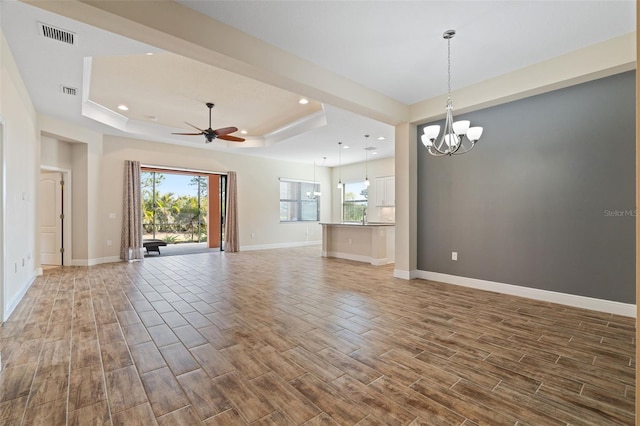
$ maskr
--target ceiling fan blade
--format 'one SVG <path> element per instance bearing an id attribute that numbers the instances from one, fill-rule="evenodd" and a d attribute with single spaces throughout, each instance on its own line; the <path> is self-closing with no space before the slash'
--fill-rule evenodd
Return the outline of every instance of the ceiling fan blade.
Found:
<path id="1" fill-rule="evenodd" d="M 172 133 L 170 134 L 179 135 L 201 135 L 204 133 Z"/>
<path id="2" fill-rule="evenodd" d="M 221 135 L 216 137 L 219 139 L 235 142 L 243 142 L 246 140 L 243 138 L 241 138 L 229 135 Z"/>
<path id="3" fill-rule="evenodd" d="M 185 121 L 186 124 L 201 132 L 201 133 L 205 133 L 205 131 L 199 128 L 192 124 Z"/>
<path id="4" fill-rule="evenodd" d="M 226 135 L 234 132 L 238 131 L 238 128 L 234 127 L 227 127 L 223 128 L 217 129 L 213 131 L 216 136 Z"/>

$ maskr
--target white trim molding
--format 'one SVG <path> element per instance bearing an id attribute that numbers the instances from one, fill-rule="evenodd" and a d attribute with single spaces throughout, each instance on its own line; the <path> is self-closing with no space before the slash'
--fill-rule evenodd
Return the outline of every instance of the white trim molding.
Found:
<path id="1" fill-rule="evenodd" d="M 434 281 L 478 289 L 506 294 L 528 298 L 580 308 L 587 309 L 636 318 L 637 313 L 635 304 L 631 304 L 607 300 L 551 291 L 477 279 L 427 271 L 417 270 L 416 278 Z"/>
<path id="2" fill-rule="evenodd" d="M 369 256 L 347 253 L 331 251 L 322 251 L 322 257 L 328 257 L 339 258 L 349 260 L 362 262 L 369 263 L 374 266 L 381 266 L 393 263 L 395 263 L 387 258 L 374 258 Z"/>
<path id="3" fill-rule="evenodd" d="M 106 263 L 112 263 L 119 262 L 122 260 L 117 256 L 106 257 L 89 259 L 73 259 L 70 266 L 93 266 Z"/>
<path id="4" fill-rule="evenodd" d="M 259 245 L 255 245 L 241 246 L 240 251 L 248 251 L 261 250 L 272 249 L 287 248 L 307 246 L 320 245 L 322 244 L 322 241 L 305 241 L 301 242 L 279 243 Z"/>
<path id="5" fill-rule="evenodd" d="M 416 270 L 411 270 L 407 271 L 407 270 L 394 269 L 393 273 L 393 277 L 406 280 L 410 280 L 418 278 L 418 271 Z"/>
<path id="6" fill-rule="evenodd" d="M 2 321 L 7 321 L 10 316 L 23 298 L 28 290 L 34 282 L 37 276 L 42 274 L 41 270 L 39 275 L 37 270 L 34 270 L 31 276 L 18 292 L 15 294 L 11 300 L 7 302 L 3 315 Z"/>

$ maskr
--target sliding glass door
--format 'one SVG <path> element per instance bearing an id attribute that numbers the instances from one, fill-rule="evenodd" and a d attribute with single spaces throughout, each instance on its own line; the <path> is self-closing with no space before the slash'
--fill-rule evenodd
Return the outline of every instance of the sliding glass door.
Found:
<path id="1" fill-rule="evenodd" d="M 168 170 L 156 168 L 143 167 L 141 173 L 143 228 L 143 239 L 159 239 L 168 243 L 207 243 L 208 248 L 221 248 L 224 240 L 224 216 L 226 200 L 226 175 L 195 172 Z"/>

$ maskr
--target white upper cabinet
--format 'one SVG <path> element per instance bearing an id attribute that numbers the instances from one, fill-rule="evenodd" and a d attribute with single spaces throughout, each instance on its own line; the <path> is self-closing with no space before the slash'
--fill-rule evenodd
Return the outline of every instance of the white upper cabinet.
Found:
<path id="1" fill-rule="evenodd" d="M 395 176 L 389 177 L 383 177 L 375 179 L 375 205 L 379 207 L 391 206 L 395 206 Z"/>

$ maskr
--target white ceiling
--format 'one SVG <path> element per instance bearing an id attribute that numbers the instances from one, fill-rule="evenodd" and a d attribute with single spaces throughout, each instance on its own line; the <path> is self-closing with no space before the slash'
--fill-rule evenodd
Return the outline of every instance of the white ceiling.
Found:
<path id="1" fill-rule="evenodd" d="M 364 134 L 371 134 L 369 145 L 377 146 L 378 158 L 394 156 L 394 127 L 326 104 L 313 102 L 303 114 L 297 102 L 298 94 L 229 74 L 225 71 L 164 52 L 157 48 L 14 0 L 0 0 L 0 17 L 2 28 L 35 106 L 38 112 L 105 133 L 307 163 L 318 162 L 329 166 L 338 165 L 338 140 L 355 149 L 342 150 L 342 164 L 364 161 Z M 408 105 L 446 92 L 446 43 L 442 38 L 442 32 L 453 27 L 458 33 L 452 41 L 452 85 L 454 90 L 593 44 L 635 31 L 635 1 L 601 1 L 197 1 L 179 1 L 187 6 L 324 68 Z M 169 132 L 187 130 L 187 126 L 176 128 L 183 120 L 205 128 L 208 118 L 203 102 L 215 102 L 213 127 L 236 126 L 242 128 L 264 121 L 265 116 L 287 117 L 284 121 L 272 119 L 272 128 L 263 127 L 241 147 L 216 142 L 205 146 L 202 137 L 174 137 Z M 83 95 L 100 104 L 109 112 L 120 102 L 135 106 L 118 117 L 128 120 L 128 124 L 113 127 L 83 116 Z M 78 46 L 71 47 L 40 37 L 37 28 L 38 20 L 78 34 Z M 60 85 L 78 87 L 82 96 L 72 97 L 60 94 Z M 93 58 L 94 72 L 87 72 L 86 58 Z M 251 90 L 225 90 L 244 79 L 240 86 Z M 161 112 L 150 111 L 153 105 L 164 105 Z M 148 116 L 158 116 L 158 121 L 150 122 Z"/>
<path id="2" fill-rule="evenodd" d="M 457 33 L 452 42 L 452 89 L 460 88 L 606 40 L 635 31 L 635 1 L 606 0 L 602 1 L 489 1 L 483 0 L 459 1 L 202 1 L 179 0 L 180 3 L 341 75 L 407 104 L 411 104 L 443 94 L 446 90 L 446 64 L 447 46 L 442 37 L 444 30 L 455 29 Z"/>

